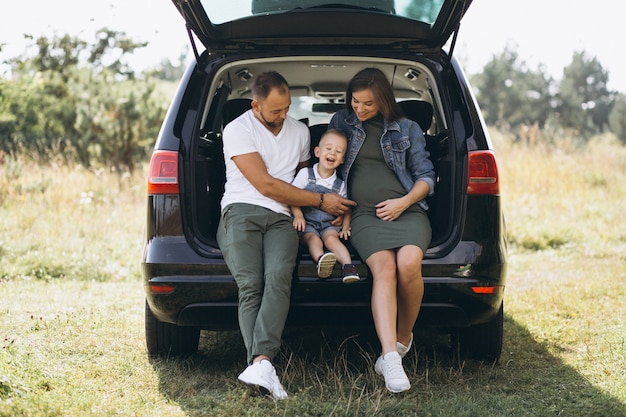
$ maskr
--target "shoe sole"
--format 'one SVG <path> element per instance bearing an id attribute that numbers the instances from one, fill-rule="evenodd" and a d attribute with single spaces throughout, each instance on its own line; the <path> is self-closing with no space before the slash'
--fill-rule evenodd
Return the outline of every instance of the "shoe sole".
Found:
<path id="1" fill-rule="evenodd" d="M 400 389 L 392 389 L 386 385 L 387 390 L 392 393 L 395 394 L 401 393 L 407 391 L 411 388 L 410 383 L 409 385 Z"/>
<path id="2" fill-rule="evenodd" d="M 318 264 L 318 278 L 329 278 L 332 273 L 334 267 L 336 263 L 336 259 L 335 255 L 331 253 L 328 253 L 323 255 Z"/>
<path id="3" fill-rule="evenodd" d="M 406 386 L 400 389 L 394 389 L 390 388 L 385 382 L 385 386 L 388 391 L 395 394 L 403 392 L 409 390 L 411 387 L 410 383 Z M 376 370 L 376 374 L 377 373 L 384 378 L 384 376 L 382 372 L 378 372 L 378 370 Z"/>
<path id="4" fill-rule="evenodd" d="M 241 379 L 238 379 L 239 382 L 249 388 L 253 394 L 259 394 L 263 396 L 273 397 L 272 396 L 272 392 L 267 388 L 266 387 L 256 383 L 252 382 L 247 382 Z"/>
<path id="5" fill-rule="evenodd" d="M 342 282 L 345 284 L 350 284 L 355 283 L 360 281 L 360 279 L 358 276 L 354 275 L 351 275 L 343 277 Z"/>

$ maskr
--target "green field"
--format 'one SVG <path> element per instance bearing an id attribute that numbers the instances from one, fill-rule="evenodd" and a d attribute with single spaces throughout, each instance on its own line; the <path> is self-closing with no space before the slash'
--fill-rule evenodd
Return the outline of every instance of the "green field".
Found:
<path id="1" fill-rule="evenodd" d="M 145 211 L 145 171 L 130 176 L 63 165 L 40 167 L 34 163 L 3 156 L 0 169 L 0 416 L 507 416 L 626 416 L 626 227 L 624 206 L 626 199 L 626 148 L 609 137 L 596 137 L 584 147 L 562 138 L 551 140 L 549 145 L 512 144 L 506 136 L 492 132 L 498 157 L 509 240 L 508 283 L 505 294 L 505 340 L 500 364 L 455 361 L 441 336 L 419 332 L 418 349 L 404 360 L 413 389 L 402 395 L 390 395 L 372 368 L 378 352 L 372 329 L 288 329 L 276 368 L 290 397 L 281 402 L 253 396 L 235 380 L 245 365 L 245 352 L 239 332 L 203 333 L 199 354 L 183 359 L 151 358 L 146 354 L 143 330 L 144 298 L 139 266 Z"/>

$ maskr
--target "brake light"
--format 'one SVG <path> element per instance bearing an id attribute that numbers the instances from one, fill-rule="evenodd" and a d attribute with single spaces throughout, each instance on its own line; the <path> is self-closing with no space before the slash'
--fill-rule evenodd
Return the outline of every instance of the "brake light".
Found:
<path id="1" fill-rule="evenodd" d="M 468 173 L 467 194 L 484 194 L 499 195 L 499 181 L 496 161 L 494 151 L 472 151 L 468 153 Z"/>
<path id="2" fill-rule="evenodd" d="M 179 194 L 178 171 L 178 153 L 173 151 L 162 151 L 156 150 L 151 157 L 148 180 L 148 194 Z"/>

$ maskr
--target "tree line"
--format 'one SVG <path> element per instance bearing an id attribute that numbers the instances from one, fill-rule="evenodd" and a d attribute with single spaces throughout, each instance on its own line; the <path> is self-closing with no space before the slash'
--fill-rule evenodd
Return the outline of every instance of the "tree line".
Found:
<path id="1" fill-rule="evenodd" d="M 41 37 L 31 40 L 36 53 L 12 58 L 2 64 L 10 69 L 0 78 L 0 155 L 28 155 L 44 162 L 60 158 L 86 166 L 106 166 L 125 171 L 133 171 L 137 164 L 148 158 L 167 108 L 168 98 L 159 88 L 164 82 L 162 76 L 171 64 L 163 64 L 163 68 L 138 74 L 127 64 L 127 58 L 136 49 L 147 45 L 133 41 L 122 32 L 101 29 L 96 35 L 96 42 L 92 44 L 68 35 L 51 38 Z M 182 69 L 177 73 L 168 75 L 173 77 L 181 75 Z"/>
<path id="2" fill-rule="evenodd" d="M 132 40 L 124 33 L 105 29 L 98 31 L 94 44 L 72 36 L 29 38 L 36 53 L 28 55 L 24 54 L 2 63 L 7 69 L 0 77 L 0 155 L 28 155 L 44 162 L 60 158 L 86 166 L 105 166 L 129 172 L 148 159 L 172 94 L 164 93 L 163 86 L 178 81 L 184 69 L 183 56 L 175 64 L 166 58 L 155 68 L 137 74 L 127 63 L 127 59 L 136 49 L 147 45 Z M 571 63 L 563 69 L 563 76 L 558 82 L 549 77 L 543 67 L 529 70 L 514 48 L 507 46 L 503 52 L 494 56 L 479 73 L 469 77 L 487 124 L 513 132 L 519 140 L 536 140 L 539 131 L 565 132 L 583 142 L 597 134 L 611 131 L 622 143 L 626 143 L 626 96 L 607 88 L 608 74 L 597 59 L 582 52 L 574 52 Z"/>
<path id="3" fill-rule="evenodd" d="M 512 131 L 521 139 L 525 139 L 525 133 L 532 129 L 547 130 L 551 132 L 565 132 L 583 142 L 600 133 L 612 132 L 622 143 L 626 143 L 626 95 L 608 89 L 609 75 L 598 60 L 583 51 L 574 52 L 570 64 L 563 69 L 562 78 L 558 81 L 547 75 L 545 68 L 541 65 L 536 69 L 529 69 L 513 47 L 507 46 L 504 51 L 494 57 L 485 65 L 480 73 L 472 75 L 470 79 L 482 112 L 487 124 Z"/>

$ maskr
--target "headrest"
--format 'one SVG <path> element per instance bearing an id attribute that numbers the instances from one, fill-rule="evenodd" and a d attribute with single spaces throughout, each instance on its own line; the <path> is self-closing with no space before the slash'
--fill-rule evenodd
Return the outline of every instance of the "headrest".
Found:
<path id="1" fill-rule="evenodd" d="M 224 126 L 251 108 L 251 104 L 252 100 L 248 98 L 237 98 L 225 102 L 222 111 L 223 124 Z"/>
<path id="2" fill-rule="evenodd" d="M 418 100 L 406 100 L 398 103 L 407 118 L 418 123 L 424 132 L 426 133 L 432 123 L 433 111 L 433 107 L 429 102 Z"/>

